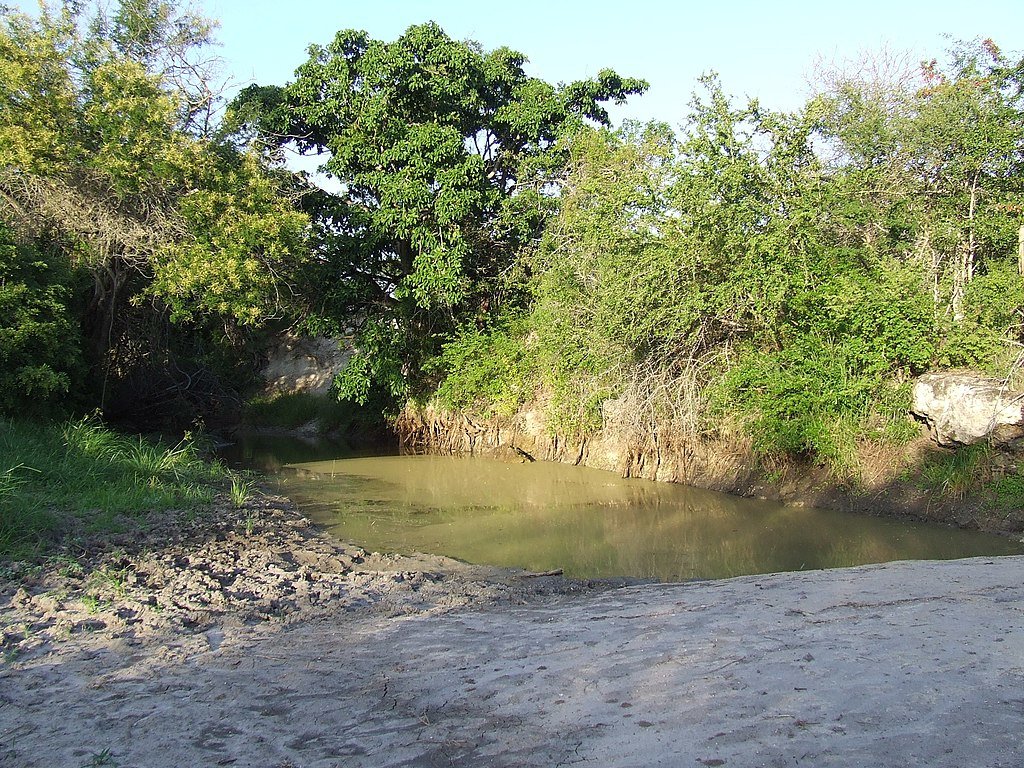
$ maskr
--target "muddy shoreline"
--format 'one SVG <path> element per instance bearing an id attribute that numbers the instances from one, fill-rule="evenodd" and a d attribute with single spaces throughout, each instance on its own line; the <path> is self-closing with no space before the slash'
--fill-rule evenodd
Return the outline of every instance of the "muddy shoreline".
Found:
<path id="1" fill-rule="evenodd" d="M 0 572 L 0 653 L 9 663 L 54 651 L 72 640 L 118 641 L 133 645 L 179 635 L 198 634 L 227 625 L 243 627 L 264 623 L 293 624 L 328 615 L 389 616 L 440 612 L 497 602 L 518 603 L 556 593 L 569 594 L 606 589 L 625 582 L 574 581 L 557 575 L 539 576 L 515 570 L 470 565 L 439 556 L 377 554 L 333 539 L 307 520 L 287 498 L 259 492 L 237 510 L 224 495 L 205 509 L 154 514 L 145 519 L 124 519 L 125 532 L 68 541 L 42 562 L 7 563 Z"/>
<path id="2" fill-rule="evenodd" d="M 478 419 L 465 413 L 409 405 L 395 424 L 402 452 L 486 456 L 513 461 L 544 460 L 608 470 L 627 477 L 682 484 L 748 498 L 778 502 L 795 507 L 816 507 L 871 516 L 914 520 L 1015 537 L 1024 532 L 1024 507 L 1009 506 L 974 493 L 930 490 L 919 476 L 927 462 L 953 453 L 936 445 L 923 427 L 918 438 L 905 445 L 873 446 L 867 442 L 859 447 L 860 479 L 841 480 L 826 465 L 782 458 L 768 466 L 756 458 L 749 440 L 714 439 L 662 444 L 647 435 L 640 444 L 611 428 L 583 438 L 561 436 L 549 429 L 542 407 L 533 406 L 508 417 Z M 1021 456 L 1005 454 L 995 463 L 999 474 L 1020 472 Z"/>

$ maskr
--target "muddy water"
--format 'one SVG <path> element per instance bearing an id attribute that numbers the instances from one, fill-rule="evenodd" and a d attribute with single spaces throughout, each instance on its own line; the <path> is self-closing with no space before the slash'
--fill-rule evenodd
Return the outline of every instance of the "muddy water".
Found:
<path id="1" fill-rule="evenodd" d="M 1021 554 L 1024 546 L 1004 538 L 931 525 L 775 504 L 675 485 L 619 477 L 611 472 L 542 462 L 513 464 L 486 459 L 425 456 L 382 456 L 309 461 L 339 447 L 307 446 L 279 442 L 247 447 L 246 462 L 272 472 L 283 492 L 294 500 L 306 514 L 340 538 L 374 551 L 438 553 L 473 563 L 525 568 L 537 571 L 564 569 L 566 575 L 584 578 L 625 576 L 666 581 L 845 566 L 905 559 L 945 559 L 982 555 Z"/>

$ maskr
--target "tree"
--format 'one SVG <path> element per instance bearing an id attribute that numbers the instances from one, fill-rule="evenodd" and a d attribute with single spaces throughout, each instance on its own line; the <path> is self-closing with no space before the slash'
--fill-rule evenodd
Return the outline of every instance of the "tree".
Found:
<path id="1" fill-rule="evenodd" d="M 918 94 L 919 102 L 912 120 L 911 147 L 926 198 L 932 200 L 929 225 L 937 233 L 936 244 L 951 275 L 950 310 L 957 323 L 965 320 L 964 295 L 985 259 L 997 260 L 1012 255 L 1011 244 L 1024 215 L 1024 81 L 1020 67 L 1013 67 L 990 39 L 953 49 L 949 69 L 943 72 L 934 61 L 924 66 L 927 85 Z"/>
<path id="2" fill-rule="evenodd" d="M 645 91 L 646 83 L 604 69 L 597 78 L 556 87 L 524 73 L 525 56 L 505 47 L 486 53 L 478 44 L 454 41 L 434 22 L 411 27 L 392 44 L 371 39 L 365 32 L 341 31 L 327 47 L 312 46 L 293 83 L 282 88 L 250 87 L 232 104 L 238 124 L 272 148 L 293 141 L 301 150 L 326 155 L 323 170 L 338 181 L 343 192 L 309 199 L 319 232 L 319 255 L 326 288 L 320 299 L 326 315 L 340 328 L 354 327 L 358 352 L 339 380 L 341 395 L 364 402 L 375 387 L 400 400 L 421 381 L 423 364 L 461 324 L 483 322 L 510 298 L 505 277 L 521 250 L 537 238 L 558 197 L 553 193 L 566 159 L 557 139 L 584 122 L 609 123 L 603 104 Z"/>
<path id="3" fill-rule="evenodd" d="M 1024 62 L 1014 64 L 991 40 L 978 40 L 953 46 L 944 65 L 935 60 L 922 64 L 913 76 L 906 72 L 888 81 L 833 76 L 816 104 L 823 114 L 823 135 L 837 150 L 833 172 L 846 183 L 846 199 L 862 207 L 864 224 L 857 233 L 869 246 L 903 252 L 904 258 L 921 260 L 929 274 L 936 309 L 960 325 L 970 313 L 965 305 L 971 281 L 1013 258 L 1013 244 L 1024 213 L 1024 139 Z"/>
<path id="4" fill-rule="evenodd" d="M 58 12 L 44 7 L 36 19 L 7 10 L 0 14 L 0 180 L 0 221 L 12 230 L 19 245 L 32 246 L 87 276 L 78 322 L 84 331 L 86 356 L 104 391 L 119 380 L 148 383 L 168 374 L 181 380 L 156 388 L 177 391 L 190 387 L 201 350 L 216 338 L 239 342 L 244 330 L 283 316 L 308 252 L 309 219 L 293 205 L 297 195 L 292 175 L 268 169 L 255 154 L 242 152 L 211 134 L 212 101 L 196 95 L 205 87 L 200 53 L 213 25 L 163 0 L 126 0 L 90 17 L 84 4 L 66 4 Z M 191 360 L 170 350 L 174 345 L 187 350 Z"/>
<path id="5" fill-rule="evenodd" d="M 754 102 L 735 107 L 714 76 L 704 78 L 682 141 L 655 124 L 643 131 L 591 132 L 574 141 L 560 211 L 547 230 L 536 260 L 536 300 L 528 331 L 556 424 L 584 405 L 583 426 L 601 425 L 600 399 L 621 396 L 660 412 L 667 423 L 686 426 L 687 433 L 661 433 L 661 439 L 695 440 L 702 429 L 712 433 L 716 423 L 736 419 L 761 453 L 808 455 L 844 468 L 853 442 L 877 402 L 894 400 L 894 384 L 927 366 L 933 354 L 931 305 L 918 270 L 846 237 L 852 213 L 843 206 L 842 189 L 814 154 L 812 138 L 818 124 L 814 108 L 792 115 L 773 112 Z"/>

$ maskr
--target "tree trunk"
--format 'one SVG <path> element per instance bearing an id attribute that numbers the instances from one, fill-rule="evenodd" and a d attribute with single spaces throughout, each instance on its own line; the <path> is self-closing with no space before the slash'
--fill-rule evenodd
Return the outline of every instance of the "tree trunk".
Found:
<path id="1" fill-rule="evenodd" d="M 1018 237 L 1018 247 L 1019 269 L 1020 276 L 1024 276 L 1024 225 L 1022 225 L 1019 230 Z"/>
<path id="2" fill-rule="evenodd" d="M 960 263 L 955 271 L 953 290 L 951 300 L 953 316 L 956 321 L 962 321 L 964 317 L 963 308 L 963 300 L 967 286 L 974 277 L 976 245 L 974 222 L 977 207 L 978 185 L 979 176 L 977 172 L 972 179 L 969 189 L 969 204 L 966 241 L 963 246 L 963 253 Z"/>
<path id="3" fill-rule="evenodd" d="M 975 269 L 975 253 L 976 249 L 974 219 L 976 214 L 978 187 L 978 174 L 975 175 L 971 182 L 968 224 L 968 240 L 964 266 L 965 284 L 970 282 L 973 278 Z"/>

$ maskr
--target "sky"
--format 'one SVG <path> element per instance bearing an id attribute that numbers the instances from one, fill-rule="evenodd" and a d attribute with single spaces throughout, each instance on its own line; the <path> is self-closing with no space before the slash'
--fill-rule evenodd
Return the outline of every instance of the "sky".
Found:
<path id="1" fill-rule="evenodd" d="M 650 81 L 650 92 L 611 112 L 614 119 L 662 120 L 676 126 L 685 121 L 689 99 L 702 72 L 718 71 L 726 91 L 738 97 L 757 97 L 768 107 L 787 110 L 799 108 L 808 93 L 808 81 L 819 61 L 840 61 L 880 47 L 910 51 L 914 61 L 940 57 L 953 39 L 992 38 L 1006 51 L 1024 51 L 1024 10 L 1020 0 L 858 0 L 834 3 L 802 0 L 743 0 L 698 2 L 658 0 L 633 0 L 611 3 L 598 0 L 517 0 L 501 3 L 458 0 L 201 0 L 200 7 L 220 22 L 221 53 L 237 84 L 284 84 L 300 64 L 310 43 L 327 43 L 338 29 L 359 28 L 380 39 L 393 40 L 410 25 L 433 19 L 453 38 L 476 40 L 489 50 L 506 44 L 529 57 L 528 73 L 556 83 L 591 77 L 604 67 Z"/>
<path id="2" fill-rule="evenodd" d="M 555 83 L 592 77 L 604 67 L 651 82 L 649 91 L 609 110 L 615 125 L 626 119 L 664 121 L 677 128 L 685 122 L 691 97 L 701 73 L 718 71 L 726 92 L 738 98 L 756 97 L 768 108 L 791 111 L 803 105 L 816 71 L 822 64 L 837 63 L 880 49 L 908 52 L 911 62 L 941 57 L 952 41 L 991 37 L 1005 52 L 1024 52 L 1024 11 L 1019 0 L 865 0 L 829 2 L 802 0 L 676 0 L 628 0 L 612 3 L 595 0 L 517 0 L 503 3 L 455 0 L 191 0 L 206 15 L 220 21 L 218 50 L 235 91 L 249 83 L 285 84 L 305 58 L 308 44 L 328 42 L 338 29 L 363 29 L 375 38 L 392 41 L 411 25 L 433 19 L 453 38 L 475 40 L 488 49 L 506 45 L 528 56 L 527 73 Z M 38 0 L 6 0 L 30 11 Z"/>
<path id="3" fill-rule="evenodd" d="M 629 0 L 612 3 L 595 0 L 516 0 L 501 3 L 451 0 L 189 0 L 205 14 L 220 21 L 219 54 L 236 89 L 251 83 L 282 84 L 290 80 L 310 43 L 327 43 L 338 29 L 363 29 L 376 39 L 393 40 L 410 25 L 433 19 L 453 38 L 476 40 L 489 50 L 506 44 L 529 57 L 528 73 L 555 83 L 592 77 L 607 66 L 625 76 L 642 77 L 651 83 L 649 92 L 610 112 L 617 125 L 622 119 L 661 120 L 677 127 L 686 120 L 688 102 L 702 72 L 718 71 L 726 92 L 739 98 L 756 97 L 772 109 L 795 110 L 804 102 L 814 73 L 821 63 L 838 62 L 884 48 L 909 52 L 912 61 L 941 57 L 952 40 L 992 37 L 1006 52 L 1024 52 L 1024 11 L 1019 0 L 861 0 L 830 2 L 803 0 L 675 0 Z M 12 5 L 33 11 L 39 0 L 7 0 Z"/>

